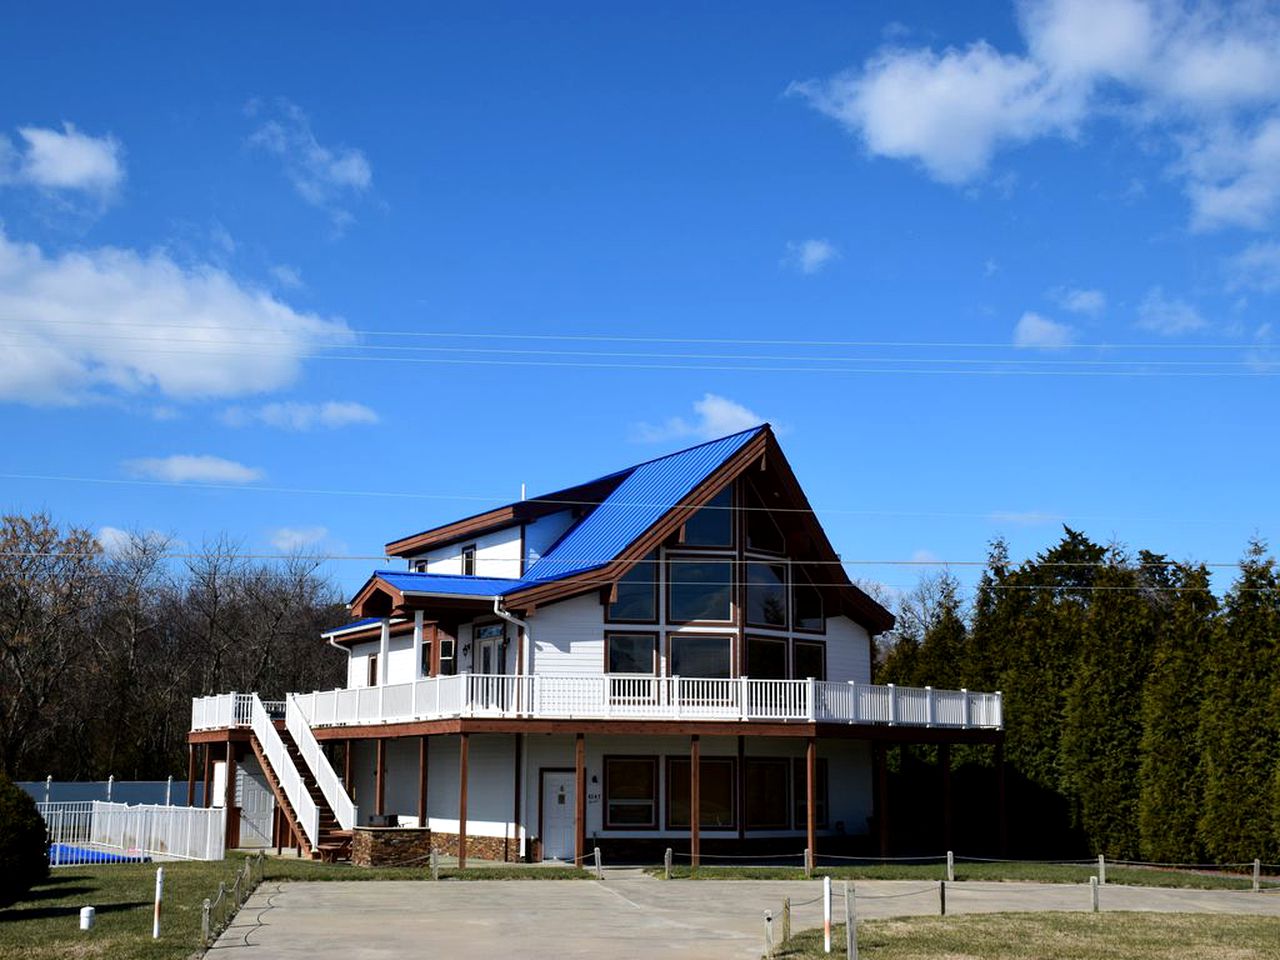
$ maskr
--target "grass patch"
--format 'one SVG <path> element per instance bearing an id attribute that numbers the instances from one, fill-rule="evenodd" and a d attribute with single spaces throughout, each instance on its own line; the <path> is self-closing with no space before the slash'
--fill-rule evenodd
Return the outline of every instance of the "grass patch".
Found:
<path id="1" fill-rule="evenodd" d="M 1196 960 L 1275 960 L 1280 957 L 1280 918 L 1218 915 L 1127 913 L 1090 914 L 1053 913 L 972 915 L 867 921 L 858 924 L 859 955 L 878 960 L 1006 960 L 1053 958 L 1057 960 Z M 845 927 L 833 929 L 833 953 L 823 954 L 821 930 L 804 930 L 771 956 L 788 960 L 845 956 Z"/>
<path id="2" fill-rule="evenodd" d="M 1086 883 L 1098 870 L 1093 866 L 1010 863 L 956 863 L 955 881 L 1007 881 L 1053 883 Z M 1160 887 L 1203 889 L 1250 889 L 1252 880 L 1245 876 L 1155 868 L 1107 866 L 1107 883 Z M 945 865 L 868 864 L 857 866 L 816 868 L 813 875 L 845 880 L 945 880 Z M 673 866 L 672 879 L 767 880 L 804 880 L 803 868 L 797 867 L 741 866 L 700 866 L 694 874 L 689 866 Z M 646 869 L 649 874 L 660 878 L 665 875 L 662 867 Z"/>
<path id="3" fill-rule="evenodd" d="M 150 939 L 156 864 L 117 864 L 53 869 L 49 881 L 30 892 L 25 899 L 0 910 L 0 960 L 182 960 L 198 953 L 203 899 L 215 897 L 219 882 L 232 883 L 245 855 L 235 855 L 222 862 L 177 862 L 165 864 L 165 890 L 161 940 Z M 426 880 L 431 876 L 425 867 L 365 868 L 292 859 L 267 858 L 264 874 L 268 880 L 319 881 Z M 503 866 L 441 867 L 441 880 L 555 880 L 584 878 L 588 872 L 570 866 Z M 89 904 L 97 910 L 96 927 L 87 933 L 78 929 L 79 910 Z"/>

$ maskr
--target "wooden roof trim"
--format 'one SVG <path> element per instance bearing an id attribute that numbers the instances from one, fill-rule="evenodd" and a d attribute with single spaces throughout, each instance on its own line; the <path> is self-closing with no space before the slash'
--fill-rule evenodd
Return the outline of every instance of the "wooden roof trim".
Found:
<path id="1" fill-rule="evenodd" d="M 365 613 L 365 606 L 375 597 L 381 594 L 389 598 L 391 611 L 395 610 L 404 604 L 404 596 L 402 592 L 378 576 L 373 576 L 351 601 L 350 608 L 355 618 L 359 619 L 366 616 L 383 616 L 392 614 L 372 613 Z"/>

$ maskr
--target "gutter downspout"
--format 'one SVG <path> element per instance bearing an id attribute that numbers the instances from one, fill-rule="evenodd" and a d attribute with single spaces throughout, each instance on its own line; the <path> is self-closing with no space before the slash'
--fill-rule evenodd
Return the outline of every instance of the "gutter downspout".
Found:
<path id="1" fill-rule="evenodd" d="M 351 648 L 339 645 L 331 635 L 327 638 L 327 643 L 336 649 L 343 651 L 347 657 L 347 675 L 346 684 L 349 688 L 351 684 L 350 669 L 350 665 L 352 654 Z"/>
<path id="2" fill-rule="evenodd" d="M 494 596 L 493 613 L 501 619 L 516 626 L 522 640 L 518 660 L 518 673 L 527 677 L 531 635 L 528 622 L 518 618 L 503 608 L 501 597 Z M 520 766 L 520 779 L 516 786 L 519 799 L 520 822 L 517 833 L 517 846 L 520 857 L 525 857 L 527 852 L 525 820 L 526 794 L 525 780 L 527 776 L 528 754 L 528 738 L 524 737 L 521 744 L 522 754 Z M 517 686 L 517 698 L 523 688 L 522 684 Z M 517 713 L 519 713 L 521 705 L 517 699 Z"/>

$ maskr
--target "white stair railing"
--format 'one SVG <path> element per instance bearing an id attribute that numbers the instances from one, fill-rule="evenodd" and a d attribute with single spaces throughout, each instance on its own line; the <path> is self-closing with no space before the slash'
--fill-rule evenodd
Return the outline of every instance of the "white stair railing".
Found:
<path id="1" fill-rule="evenodd" d="M 312 848 L 318 846 L 319 834 L 319 811 L 305 784 L 261 699 L 255 693 L 252 697 L 251 727 L 294 811 L 303 832 Z"/>
<path id="2" fill-rule="evenodd" d="M 302 708 L 296 701 L 296 696 L 291 694 L 285 701 L 286 726 L 342 829 L 347 830 L 353 829 L 357 821 L 357 808 L 345 789 L 341 780 L 321 748 L 312 731 Z"/>

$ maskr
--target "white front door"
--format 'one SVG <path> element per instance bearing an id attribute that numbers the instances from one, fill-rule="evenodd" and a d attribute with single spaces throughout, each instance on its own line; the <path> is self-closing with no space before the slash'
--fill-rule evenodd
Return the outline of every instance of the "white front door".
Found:
<path id="1" fill-rule="evenodd" d="M 272 821 L 275 808 L 274 798 L 259 765 L 248 758 L 237 769 L 238 789 L 241 813 L 240 846 L 244 848 L 261 848 L 272 846 Z"/>
<path id="2" fill-rule="evenodd" d="M 542 827 L 542 850 L 544 859 L 571 860 L 574 856 L 575 826 L 575 775 L 571 772 L 545 771 L 542 775 L 541 821 Z"/>

